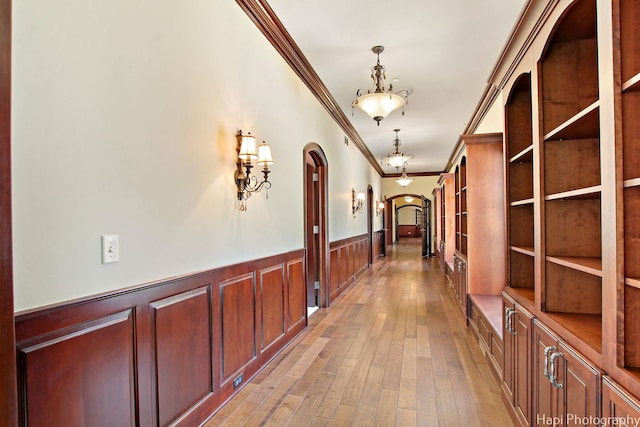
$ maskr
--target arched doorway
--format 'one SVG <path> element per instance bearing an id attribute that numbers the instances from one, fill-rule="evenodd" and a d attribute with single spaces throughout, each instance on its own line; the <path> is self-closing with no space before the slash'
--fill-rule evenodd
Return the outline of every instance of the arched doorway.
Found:
<path id="1" fill-rule="evenodd" d="M 386 199 L 385 211 L 389 213 L 384 219 L 385 229 L 385 234 L 387 245 L 397 241 L 399 237 L 399 219 L 397 206 L 399 199 L 412 198 L 412 202 L 407 202 L 408 206 L 412 206 L 421 213 L 415 217 L 414 225 L 422 240 L 422 257 L 431 256 L 432 250 L 432 231 L 431 227 L 432 221 L 432 213 L 431 200 L 422 195 L 410 193 L 405 193 L 392 196 Z M 407 204 L 402 205 L 407 207 Z"/>
<path id="2" fill-rule="evenodd" d="M 319 144 L 311 143 L 304 147 L 304 229 L 306 256 L 306 289 L 308 313 L 312 312 L 316 307 L 328 307 L 328 249 L 327 206 L 327 188 L 328 182 L 326 157 Z"/>

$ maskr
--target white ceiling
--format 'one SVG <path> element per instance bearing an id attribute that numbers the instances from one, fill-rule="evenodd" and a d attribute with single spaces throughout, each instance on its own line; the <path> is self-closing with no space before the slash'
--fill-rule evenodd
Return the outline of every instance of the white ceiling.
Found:
<path id="1" fill-rule="evenodd" d="M 442 171 L 460 135 L 465 129 L 486 87 L 488 78 L 527 0 L 315 0 L 268 0 L 270 5 L 377 160 L 393 150 L 394 129 L 399 127 L 400 150 L 416 157 L 406 166 L 409 173 Z M 411 92 L 404 117 L 399 110 L 393 112 L 378 125 L 359 109 L 352 113 L 351 105 L 357 89 L 371 89 L 370 68 L 376 64 L 376 56 L 370 51 L 374 45 L 382 45 L 386 49 L 380 56 L 380 63 L 387 68 L 387 84 L 395 78 L 394 91 L 405 89 Z M 396 169 L 383 165 L 384 173 L 396 173 Z"/>

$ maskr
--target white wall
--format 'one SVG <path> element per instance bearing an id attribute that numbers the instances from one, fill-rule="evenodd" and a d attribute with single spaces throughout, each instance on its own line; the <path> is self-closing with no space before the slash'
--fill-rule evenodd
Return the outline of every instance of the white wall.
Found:
<path id="1" fill-rule="evenodd" d="M 380 178 L 355 147 L 344 145 L 344 135 L 235 2 L 202 0 L 188 2 L 103 0 L 44 0 L 13 3 L 13 71 L 12 132 L 15 304 L 17 311 L 303 248 L 303 147 L 310 142 L 321 144 L 329 160 L 329 240 L 366 233 L 366 216 L 351 216 L 351 187 L 365 191 L 369 184 L 380 194 Z M 235 133 L 239 128 L 271 143 L 275 161 L 268 201 L 263 191 L 249 199 L 247 213 L 238 211 L 233 174 L 235 166 Z M 100 235 L 119 234 L 120 262 L 104 265 L 100 264 Z"/>
<path id="2" fill-rule="evenodd" d="M 504 128 L 504 107 L 501 96 L 497 96 L 492 105 L 485 115 L 475 131 L 474 134 L 492 133 L 499 132 L 503 132 Z"/>

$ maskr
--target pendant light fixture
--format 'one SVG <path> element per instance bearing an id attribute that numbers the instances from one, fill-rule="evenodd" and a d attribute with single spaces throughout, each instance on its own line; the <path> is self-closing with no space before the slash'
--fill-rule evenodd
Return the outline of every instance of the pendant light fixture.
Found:
<path id="1" fill-rule="evenodd" d="M 394 151 L 382 157 L 381 163 L 385 163 L 389 166 L 395 167 L 397 171 L 398 170 L 414 157 L 412 154 L 405 154 L 399 151 L 400 141 L 398 135 L 399 129 L 394 129 L 396 136 L 393 141 Z"/>
<path id="2" fill-rule="evenodd" d="M 400 178 L 396 179 L 396 182 L 403 187 L 405 187 L 414 181 L 412 180 L 414 179 L 409 178 L 406 173 L 406 169 L 403 165 L 403 170 L 402 174 Z"/>
<path id="3" fill-rule="evenodd" d="M 371 77 L 373 81 L 373 88 L 369 90 L 358 89 L 356 93 L 356 98 L 352 103 L 352 108 L 357 108 L 365 112 L 379 124 L 388 114 L 397 109 L 402 108 L 402 115 L 404 115 L 404 107 L 407 103 L 409 92 L 405 90 L 394 92 L 391 84 L 385 85 L 386 73 L 385 66 L 380 64 L 379 54 L 384 51 L 384 46 L 374 46 L 372 49 L 373 53 L 377 55 L 377 62 L 375 66 L 371 68 Z"/>

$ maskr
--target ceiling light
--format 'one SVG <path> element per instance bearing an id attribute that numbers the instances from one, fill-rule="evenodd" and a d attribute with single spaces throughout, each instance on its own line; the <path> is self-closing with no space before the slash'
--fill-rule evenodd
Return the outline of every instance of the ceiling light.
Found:
<path id="1" fill-rule="evenodd" d="M 414 200 L 414 198 L 409 196 L 405 196 L 405 201 L 409 203 L 412 203 Z"/>
<path id="2" fill-rule="evenodd" d="M 363 111 L 376 121 L 379 126 L 381 120 L 385 118 L 388 114 L 397 109 L 402 108 L 402 115 L 404 115 L 404 107 L 407 102 L 409 92 L 405 90 L 393 92 L 392 84 L 385 85 L 386 74 L 386 70 L 384 66 L 380 64 L 379 55 L 384 50 L 384 46 L 374 46 L 372 49 L 373 53 L 377 55 L 377 62 L 375 66 L 371 68 L 371 77 L 373 81 L 373 88 L 369 90 L 358 89 L 356 93 L 357 98 L 352 103 L 352 108 L 357 108 Z"/>
<path id="3" fill-rule="evenodd" d="M 382 163 L 386 162 L 388 166 L 395 167 L 397 171 L 399 168 L 404 166 L 409 160 L 413 159 L 414 156 L 410 154 L 405 154 L 399 151 L 400 141 L 398 137 L 398 133 L 401 129 L 394 129 L 396 136 L 393 142 L 394 151 L 382 157 L 381 162 Z"/>
<path id="4" fill-rule="evenodd" d="M 401 177 L 397 179 L 396 180 L 397 183 L 403 187 L 405 187 L 414 181 L 413 180 L 407 176 L 405 167 L 403 167 L 403 171 Z"/>

